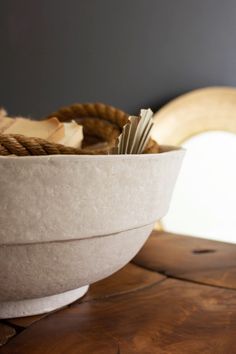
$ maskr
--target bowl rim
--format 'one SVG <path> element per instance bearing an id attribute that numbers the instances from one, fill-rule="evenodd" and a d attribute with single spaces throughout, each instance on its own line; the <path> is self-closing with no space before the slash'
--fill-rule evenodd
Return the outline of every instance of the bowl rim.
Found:
<path id="1" fill-rule="evenodd" d="M 172 154 L 179 153 L 185 153 L 186 149 L 182 147 L 175 146 L 169 145 L 160 145 L 161 150 L 159 153 L 141 154 L 119 154 L 115 155 L 111 154 L 105 155 L 72 155 L 74 154 L 69 155 L 65 154 L 51 155 L 24 156 L 13 156 L 15 155 L 0 156 L 0 160 L 19 161 L 32 160 L 36 161 L 37 160 L 67 159 L 72 160 L 72 159 L 77 160 L 103 160 L 116 159 L 120 160 L 143 159 L 153 159 Z"/>

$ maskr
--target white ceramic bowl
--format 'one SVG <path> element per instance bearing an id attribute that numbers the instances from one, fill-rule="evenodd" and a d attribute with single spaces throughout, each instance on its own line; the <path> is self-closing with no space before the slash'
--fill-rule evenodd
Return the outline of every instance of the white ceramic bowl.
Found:
<path id="1" fill-rule="evenodd" d="M 143 245 L 157 220 L 164 216 L 168 209 L 171 196 L 184 153 L 183 149 L 164 147 L 162 153 L 146 155 L 74 156 L 0 157 L 0 318 L 16 317 L 46 312 L 63 306 L 81 297 L 87 290 L 89 284 L 108 276 L 122 267 L 131 260 Z"/>

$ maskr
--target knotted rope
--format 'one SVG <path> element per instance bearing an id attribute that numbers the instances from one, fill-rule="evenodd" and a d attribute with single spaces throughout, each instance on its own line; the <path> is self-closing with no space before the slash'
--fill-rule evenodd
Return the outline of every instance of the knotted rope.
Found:
<path id="1" fill-rule="evenodd" d="M 85 104 L 76 104 L 62 108 L 46 117 L 57 117 L 62 122 L 67 122 L 73 120 L 82 125 L 83 125 L 84 135 L 84 141 L 83 146 L 81 149 L 69 147 L 59 144 L 48 142 L 47 140 L 15 134 L 0 134 L 0 155 L 9 155 L 13 154 L 18 156 L 39 155 L 72 154 L 88 155 L 101 154 L 108 154 L 109 152 L 115 144 L 116 140 L 122 131 L 122 127 L 128 122 L 128 115 L 124 112 L 111 106 L 100 103 L 87 103 Z M 149 143 L 144 153 L 154 153 L 158 152 L 159 148 L 157 143 L 150 139 Z M 106 143 L 96 147 L 90 143 L 104 142 Z"/>

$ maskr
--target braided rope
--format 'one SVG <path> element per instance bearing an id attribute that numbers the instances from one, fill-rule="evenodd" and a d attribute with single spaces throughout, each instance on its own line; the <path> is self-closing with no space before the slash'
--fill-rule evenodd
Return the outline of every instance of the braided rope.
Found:
<path id="1" fill-rule="evenodd" d="M 76 120 L 80 118 L 90 117 L 102 119 L 111 123 L 112 123 L 121 129 L 127 123 L 128 119 L 128 115 L 123 111 L 112 106 L 101 103 L 88 103 L 82 104 L 78 103 L 70 106 L 64 107 L 53 113 L 47 117 L 57 117 L 60 121 L 64 122 L 69 121 L 73 119 Z"/>
<path id="2" fill-rule="evenodd" d="M 159 146 L 155 140 L 151 139 L 150 139 L 147 145 L 147 146 L 144 151 L 144 154 L 152 154 L 160 152 Z"/>
<path id="3" fill-rule="evenodd" d="M 85 104 L 74 104 L 74 105 L 62 108 L 57 112 L 55 112 L 48 117 L 56 117 L 62 122 L 74 120 L 83 125 L 85 140 L 91 141 L 95 138 L 106 143 L 97 147 L 92 145 L 81 149 L 66 146 L 59 144 L 48 142 L 47 140 L 15 134 L 0 134 L 0 155 L 6 156 L 13 154 L 18 156 L 39 155 L 72 154 L 88 155 L 101 154 L 108 154 L 111 149 L 115 144 L 117 138 L 121 132 L 123 125 L 127 123 L 128 119 L 128 115 L 124 112 L 111 106 L 100 103 L 89 103 Z M 150 139 L 149 143 L 144 153 L 157 153 L 159 150 L 158 144 Z"/>
<path id="4" fill-rule="evenodd" d="M 100 139 L 104 141 L 111 142 L 113 141 L 120 135 L 121 131 L 118 127 L 113 124 L 109 123 L 108 121 L 96 118 L 88 117 L 84 117 L 86 118 L 79 118 L 75 120 L 80 124 L 83 125 L 83 131 L 85 136 L 95 136 Z"/>
<path id="5" fill-rule="evenodd" d="M 83 146 L 89 145 L 90 137 L 97 138 L 99 142 L 109 142 L 111 146 L 114 146 L 116 140 L 122 131 L 122 127 L 128 122 L 128 115 L 124 112 L 112 106 L 106 105 L 102 103 L 88 103 L 82 104 L 78 103 L 65 107 L 61 108 L 56 112 L 54 112 L 46 118 L 56 117 L 63 122 L 74 120 L 78 123 L 82 125 L 84 130 L 84 137 Z"/>
<path id="6" fill-rule="evenodd" d="M 48 118 L 53 117 L 57 117 L 61 121 L 75 120 L 84 127 L 85 139 L 89 137 L 93 138 L 94 137 L 100 138 L 101 140 L 109 143 L 110 148 L 115 145 L 116 140 L 122 131 L 123 126 L 128 122 L 129 115 L 124 112 L 123 111 L 112 106 L 106 105 L 102 103 L 91 103 L 81 104 L 77 103 L 67 107 L 64 107 L 53 113 L 48 116 Z M 150 140 L 144 152 L 145 153 L 159 153 L 159 146 L 156 141 L 150 139 Z"/>
<path id="7" fill-rule="evenodd" d="M 106 154 L 108 149 L 92 150 L 81 149 L 65 146 L 60 144 L 52 143 L 40 138 L 30 138 L 22 135 L 16 134 L 0 134 L 0 155 L 4 155 L 4 156 L 13 154 L 18 156 L 41 155 L 69 154 L 80 154 L 84 155 L 91 154 L 89 155 L 100 154 Z"/>

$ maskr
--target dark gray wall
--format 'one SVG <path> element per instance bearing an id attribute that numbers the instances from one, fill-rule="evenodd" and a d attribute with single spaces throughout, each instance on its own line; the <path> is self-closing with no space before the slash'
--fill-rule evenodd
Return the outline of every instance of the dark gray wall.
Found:
<path id="1" fill-rule="evenodd" d="M 192 89 L 210 85 L 236 85 L 236 0 L 56 0 L 0 0 L 0 105 L 4 105 L 11 114 L 21 114 L 39 117 L 52 111 L 61 106 L 76 102 L 101 101 L 120 107 L 131 113 L 135 113 L 139 107 L 150 106 L 154 109 L 175 96 Z"/>

